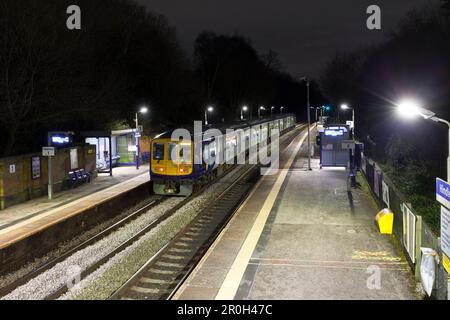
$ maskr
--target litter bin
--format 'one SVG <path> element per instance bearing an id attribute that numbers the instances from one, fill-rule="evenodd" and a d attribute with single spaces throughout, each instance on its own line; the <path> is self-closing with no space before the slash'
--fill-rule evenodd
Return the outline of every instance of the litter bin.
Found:
<path id="1" fill-rule="evenodd" d="M 381 234 L 392 234 L 393 228 L 394 216 L 393 212 L 389 209 L 383 209 L 377 214 L 375 219 L 377 223 L 379 230 Z"/>

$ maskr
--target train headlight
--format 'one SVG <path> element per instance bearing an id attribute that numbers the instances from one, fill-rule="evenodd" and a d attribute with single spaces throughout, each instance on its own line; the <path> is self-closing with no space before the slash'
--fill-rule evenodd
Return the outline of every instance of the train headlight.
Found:
<path id="1" fill-rule="evenodd" d="M 156 169 L 158 170 L 156 171 L 160 171 L 158 172 L 162 173 L 166 170 L 165 169 L 161 167 Z"/>

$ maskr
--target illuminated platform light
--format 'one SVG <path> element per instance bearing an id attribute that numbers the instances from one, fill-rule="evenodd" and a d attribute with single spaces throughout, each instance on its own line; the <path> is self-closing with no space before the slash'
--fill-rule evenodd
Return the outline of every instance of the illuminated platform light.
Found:
<path id="1" fill-rule="evenodd" d="M 416 101 L 410 100 L 403 100 L 398 104 L 397 113 L 402 117 L 408 119 L 412 119 L 416 117 L 422 113 L 420 111 L 421 109 L 419 105 Z"/>

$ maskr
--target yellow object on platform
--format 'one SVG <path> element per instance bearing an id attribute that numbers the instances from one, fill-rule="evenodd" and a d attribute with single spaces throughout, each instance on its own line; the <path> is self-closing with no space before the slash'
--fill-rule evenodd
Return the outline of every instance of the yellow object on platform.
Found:
<path id="1" fill-rule="evenodd" d="M 377 214 L 375 219 L 378 225 L 380 233 L 383 234 L 392 234 L 393 228 L 394 216 L 393 212 L 389 209 L 384 209 Z"/>
<path id="2" fill-rule="evenodd" d="M 450 274 L 450 260 L 444 252 L 443 254 L 443 265 L 448 274 Z M 450 282 L 450 277 L 449 280 Z"/>

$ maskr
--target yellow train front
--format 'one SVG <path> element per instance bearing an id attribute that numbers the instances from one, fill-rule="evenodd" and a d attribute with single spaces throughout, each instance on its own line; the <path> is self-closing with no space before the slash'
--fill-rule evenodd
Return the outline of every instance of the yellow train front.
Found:
<path id="1" fill-rule="evenodd" d="M 197 170 L 194 170 L 193 151 L 193 143 L 190 141 L 172 141 L 168 133 L 155 138 L 151 144 L 151 160 L 150 173 L 153 184 L 154 194 L 188 196 L 193 193 L 194 184 L 199 173 L 198 171 L 201 166 L 197 166 Z"/>

